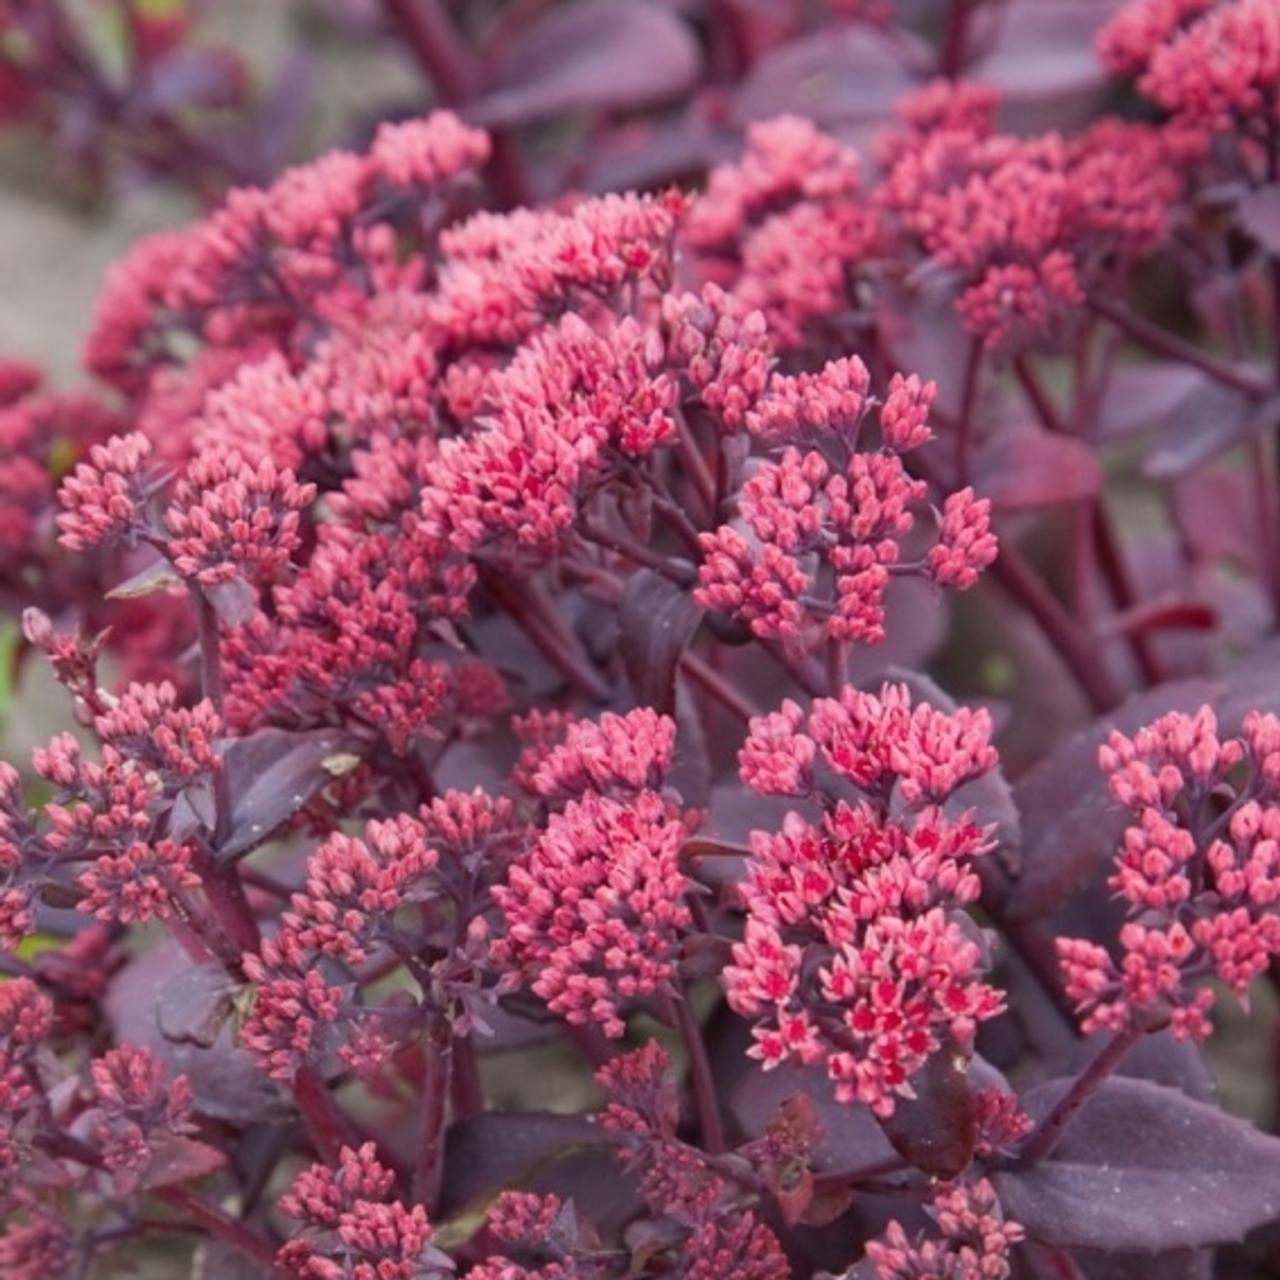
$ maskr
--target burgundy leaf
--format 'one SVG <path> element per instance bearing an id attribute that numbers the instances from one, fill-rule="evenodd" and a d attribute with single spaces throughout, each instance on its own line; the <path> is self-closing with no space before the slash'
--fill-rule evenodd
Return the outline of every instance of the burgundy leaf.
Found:
<path id="1" fill-rule="evenodd" d="M 1095 455 L 1088 445 L 1076 439 L 1030 430 L 1004 431 L 983 444 L 974 461 L 974 486 L 980 496 L 989 498 L 997 509 L 1006 511 L 1027 510 L 1082 501 L 1093 497 L 1102 489 L 1103 475 Z"/>
<path id="2" fill-rule="evenodd" d="M 1280 184 L 1274 183 L 1243 195 L 1238 207 L 1239 218 L 1243 227 L 1270 256 L 1280 256 Z"/>
<path id="3" fill-rule="evenodd" d="M 908 68 L 904 52 L 909 38 L 900 30 L 897 40 L 863 25 L 817 32 L 781 46 L 759 60 L 737 94 L 734 113 L 742 124 L 788 113 L 804 115 L 826 128 L 887 118 L 895 101 L 918 85 L 915 77 Z"/>
<path id="4" fill-rule="evenodd" d="M 1192 395 L 1167 419 L 1157 445 L 1144 461 L 1144 473 L 1150 478 L 1165 479 L 1179 476 L 1196 468 L 1256 433 L 1273 429 L 1280 418 L 1280 396 L 1272 396 L 1260 404 L 1243 393 L 1211 382 Z"/>
<path id="5" fill-rule="evenodd" d="M 166 982 L 157 995 L 156 1006 L 157 1025 L 162 1035 L 170 1041 L 191 1043 L 208 1049 L 215 1043 L 222 1028 L 234 1010 L 236 986 L 221 964 L 209 962 L 181 970 Z"/>
<path id="6" fill-rule="evenodd" d="M 261 1070 L 249 1052 L 237 1047 L 232 1023 L 223 1024 L 213 1045 L 207 1048 L 189 1042 L 175 1043 L 163 1035 L 159 1026 L 158 1007 L 167 984 L 190 963 L 178 945 L 171 940 L 144 952 L 115 975 L 103 1006 L 115 1040 L 153 1049 L 171 1077 L 185 1073 L 190 1082 L 197 1110 L 206 1115 L 235 1122 L 248 1122 L 284 1116 L 288 1111 L 279 1088 Z"/>
<path id="7" fill-rule="evenodd" d="M 1262 1133 L 1243 1121 L 1168 1087 L 1114 1076 L 1082 1108 L 1049 1158 L 1032 1167 L 996 1173 L 996 1182 L 1005 1211 L 1034 1237 L 1053 1245 L 1114 1250 L 1165 1250 L 1197 1247 L 1240 1239 L 1251 1229 L 1280 1215 L 1280 1139 Z M 1060 1079 L 1035 1088 L 1022 1103 L 1034 1119 L 1044 1115 L 1072 1082 Z"/>
<path id="8" fill-rule="evenodd" d="M 232 49 L 180 47 L 172 53 L 152 65 L 136 101 L 145 109 L 160 114 L 191 107 L 223 107 L 236 105 L 242 98 L 246 81 L 244 65 L 239 55 Z"/>
<path id="9" fill-rule="evenodd" d="M 910 1081 L 916 1097 L 899 1100 L 893 1116 L 879 1122 L 897 1152 L 910 1164 L 942 1179 L 954 1178 L 967 1167 L 972 1157 L 976 1136 L 976 1101 L 968 1079 L 968 1061 L 953 1048 L 944 1048 L 930 1057 L 925 1066 Z"/>
<path id="10" fill-rule="evenodd" d="M 152 1190 L 197 1179 L 226 1165 L 227 1158 L 222 1152 L 204 1143 L 178 1135 L 163 1135 L 153 1141 L 151 1158 L 139 1181 L 139 1190 Z"/>
<path id="11" fill-rule="evenodd" d="M 495 90 L 467 107 L 468 117 L 488 128 L 527 123 L 568 110 L 614 111 L 648 106 L 683 94 L 698 80 L 701 58 L 690 29 L 671 13 L 647 0 L 583 0 L 554 8 L 522 32 L 502 56 Z"/>
<path id="12" fill-rule="evenodd" d="M 543 1112 L 490 1112 L 461 1121 L 450 1128 L 446 1140 L 443 1212 L 450 1213 L 496 1194 L 499 1190 L 523 1182 L 538 1167 L 582 1148 L 608 1148 L 613 1142 L 609 1134 L 584 1115 Z"/>
<path id="13" fill-rule="evenodd" d="M 1095 430 L 1099 439 L 1106 440 L 1121 438 L 1162 424 L 1210 383 L 1204 373 L 1182 362 L 1155 362 L 1118 369 L 1108 380 L 1096 411 Z"/>
<path id="14" fill-rule="evenodd" d="M 832 1085 L 821 1068 L 785 1064 L 768 1071 L 753 1065 L 729 1097 L 730 1110 L 748 1139 L 763 1136 L 785 1102 L 799 1094 L 809 1099 L 823 1135 L 813 1152 L 812 1168 L 820 1174 L 848 1174 L 892 1160 L 895 1150 L 867 1108 L 842 1104 L 835 1101 Z"/>
<path id="15" fill-rule="evenodd" d="M 1195 557 L 1207 561 L 1229 559 L 1246 568 L 1258 570 L 1262 549 L 1258 546 L 1254 477 L 1241 470 L 1223 467 L 1207 468 L 1177 479 L 1172 486 L 1173 507 L 1180 535 Z"/>
<path id="16" fill-rule="evenodd" d="M 217 851 L 222 859 L 234 859 L 263 841 L 333 778 L 324 761 L 352 750 L 353 744 L 336 730 L 294 732 L 273 728 L 265 728 L 229 743 L 223 756 L 233 799 L 230 832 Z"/>
<path id="17" fill-rule="evenodd" d="M 970 77 L 1000 89 L 1003 101 L 1017 105 L 1055 100 L 1059 103 L 1082 100 L 1086 105 L 1105 83 L 1105 73 L 1094 49 L 1096 31 L 1116 7 L 1116 0 L 1015 0 L 999 15 L 998 42 L 994 50 L 967 70 Z"/>
<path id="18" fill-rule="evenodd" d="M 677 586 L 653 570 L 643 569 L 629 577 L 618 611 L 618 648 L 622 663 L 639 702 L 671 715 L 676 706 L 676 676 L 679 662 L 702 617 L 702 610 L 693 602 L 690 592 Z"/>

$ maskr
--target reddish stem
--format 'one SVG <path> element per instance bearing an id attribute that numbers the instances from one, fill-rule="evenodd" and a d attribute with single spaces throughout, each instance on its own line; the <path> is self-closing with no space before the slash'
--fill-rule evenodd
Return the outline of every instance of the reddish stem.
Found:
<path id="1" fill-rule="evenodd" d="M 1260 399 L 1270 394 L 1271 388 L 1230 365 L 1225 363 L 1132 312 L 1122 304 L 1099 295 L 1089 298 L 1089 305 L 1096 312 L 1113 323 L 1136 343 L 1154 352 L 1188 364 L 1204 373 L 1213 380 L 1255 399 Z"/>
<path id="2" fill-rule="evenodd" d="M 208 1234 L 222 1241 L 266 1269 L 274 1276 L 282 1276 L 287 1273 L 276 1264 L 277 1247 L 272 1241 L 247 1227 L 244 1223 L 227 1215 L 185 1187 L 170 1186 L 156 1189 L 151 1193 L 158 1199 L 180 1210 Z"/>
<path id="3" fill-rule="evenodd" d="M 314 1067 L 302 1066 L 292 1081 L 292 1093 L 313 1144 L 324 1161 L 331 1164 L 336 1163 L 342 1146 L 359 1146 L 358 1138 L 338 1108 L 326 1083 Z"/>
<path id="4" fill-rule="evenodd" d="M 721 1155 L 726 1149 L 725 1135 L 714 1077 L 701 1030 L 683 993 L 674 991 L 670 999 L 672 1019 L 681 1036 L 689 1059 L 690 1078 L 703 1146 L 712 1155 Z"/>
<path id="5" fill-rule="evenodd" d="M 1006 542 L 1002 542 L 999 556 L 990 569 L 994 577 L 1031 615 L 1075 677 L 1096 711 L 1105 712 L 1119 704 L 1123 695 L 1092 643 L 1019 553 Z"/>
<path id="6" fill-rule="evenodd" d="M 1032 1133 L 1020 1151 L 1018 1161 L 1020 1165 L 1032 1165 L 1044 1159 L 1052 1153 L 1076 1115 L 1113 1072 L 1124 1058 L 1145 1033 L 1140 1027 L 1130 1027 L 1116 1033 L 1085 1068 Z"/>
<path id="7" fill-rule="evenodd" d="M 442 1184 L 445 1127 L 447 1114 L 454 1040 L 448 1021 L 442 1014 L 436 1014 L 432 1019 L 426 1047 L 426 1067 L 422 1090 L 418 1151 L 413 1177 L 412 1191 L 415 1202 L 423 1204 L 430 1213 L 436 1205 Z"/>

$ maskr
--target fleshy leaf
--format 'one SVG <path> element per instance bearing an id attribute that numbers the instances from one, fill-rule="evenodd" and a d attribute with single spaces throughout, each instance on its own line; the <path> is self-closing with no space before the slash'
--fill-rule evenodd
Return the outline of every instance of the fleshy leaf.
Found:
<path id="1" fill-rule="evenodd" d="M 584 0 L 555 8 L 520 34 L 503 56 L 496 90 L 468 107 L 468 118 L 488 127 L 523 124 L 568 110 L 619 110 L 651 105 L 684 93 L 698 78 L 701 56 L 689 28 L 670 11 L 644 0 Z"/>
<path id="2" fill-rule="evenodd" d="M 1033 1167 L 996 1173 L 996 1183 L 1005 1211 L 1034 1237 L 1052 1245 L 1117 1250 L 1166 1250 L 1198 1247 L 1240 1239 L 1250 1230 L 1280 1214 L 1280 1139 L 1260 1132 L 1244 1121 L 1168 1087 L 1114 1076 L 1079 1111 L 1051 1156 Z M 1072 1082 L 1058 1079 L 1036 1088 L 1024 1097 L 1023 1106 L 1035 1119 L 1045 1114 Z"/>
<path id="3" fill-rule="evenodd" d="M 693 601 L 691 595 L 654 571 L 646 569 L 634 573 L 628 580 L 618 612 L 618 645 L 620 657 L 639 702 L 667 714 L 674 713 L 678 663 L 701 619 L 702 611 Z"/>
<path id="4" fill-rule="evenodd" d="M 974 486 L 980 496 L 989 498 L 997 509 L 1005 511 L 1027 510 L 1082 501 L 1095 496 L 1102 488 L 1103 476 L 1097 460 L 1089 446 L 1076 439 L 1030 430 L 1004 431 L 986 443 L 978 453 L 974 466 Z"/>
<path id="5" fill-rule="evenodd" d="M 224 756 L 233 803 L 229 834 L 217 850 L 221 860 L 235 858 L 263 841 L 334 777 L 324 762 L 346 751 L 352 744 L 334 729 L 294 732 L 273 728 L 265 728 L 228 744 Z"/>

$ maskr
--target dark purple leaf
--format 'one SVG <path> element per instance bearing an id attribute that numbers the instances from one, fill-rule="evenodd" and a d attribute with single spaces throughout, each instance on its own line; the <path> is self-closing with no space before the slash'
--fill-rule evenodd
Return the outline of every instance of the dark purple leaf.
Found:
<path id="1" fill-rule="evenodd" d="M 1209 383 L 1192 395 L 1167 419 L 1156 446 L 1145 460 L 1143 470 L 1148 477 L 1158 479 L 1177 477 L 1198 467 L 1257 433 L 1274 428 L 1280 419 L 1280 397 L 1274 396 L 1260 403 L 1240 392 L 1216 383 Z"/>
<path id="2" fill-rule="evenodd" d="M 140 1178 L 138 1186 L 142 1190 L 151 1190 L 197 1179 L 222 1167 L 226 1162 L 226 1156 L 220 1151 L 202 1142 L 176 1135 L 164 1135 L 153 1140 L 151 1147 L 151 1158 Z"/>
<path id="3" fill-rule="evenodd" d="M 1147 1253 L 1106 1253 L 1090 1250 L 1073 1250 L 1072 1255 L 1083 1268 L 1087 1280 L 1214 1280 L 1215 1275 L 1228 1274 L 1214 1271 L 1214 1250 L 1177 1250 L 1155 1254 Z"/>
<path id="4" fill-rule="evenodd" d="M 1103 481 L 1102 471 L 1091 448 L 1080 440 L 1031 430 L 1003 431 L 982 445 L 974 461 L 974 487 L 980 496 L 989 498 L 998 510 L 1012 511 L 1033 509 L 1082 501 L 1093 497 L 1100 491 Z"/>
<path id="5" fill-rule="evenodd" d="M 1244 228 L 1269 255 L 1280 257 L 1280 184 L 1274 183 L 1243 195 L 1238 207 L 1239 219 Z"/>
<path id="6" fill-rule="evenodd" d="M 221 859 L 234 859 L 264 841 L 334 776 L 325 762 L 348 754 L 354 744 L 335 730 L 315 730 L 296 732 L 267 727 L 229 743 L 223 757 L 233 799 L 230 832 L 217 851 Z"/>
<path id="7" fill-rule="evenodd" d="M 494 90 L 467 108 L 469 118 L 488 127 L 524 124 L 569 110 L 617 111 L 647 106 L 684 94 L 698 79 L 701 57 L 690 29 L 672 14 L 646 0 L 581 0 L 555 8 L 522 31 L 502 57 Z"/>
<path id="8" fill-rule="evenodd" d="M 757 62 L 736 96 L 735 119 L 744 124 L 786 113 L 802 114 L 827 128 L 887 118 L 895 102 L 919 83 L 906 65 L 904 32 L 897 41 L 882 32 L 860 25 L 842 29 L 817 31 L 774 49 Z"/>
<path id="9" fill-rule="evenodd" d="M 1203 469 L 1177 479 L 1172 486 L 1173 507 L 1180 536 L 1196 558 L 1203 561 L 1229 559 L 1244 567 L 1256 570 L 1260 568 L 1261 550 L 1258 544 L 1254 477 L 1244 471 L 1222 467 Z"/>
<path id="10" fill-rule="evenodd" d="M 977 1132 L 975 1096 L 968 1078 L 968 1061 L 955 1050 L 945 1048 L 930 1057 L 925 1066 L 910 1079 L 916 1098 L 898 1100 L 894 1115 L 879 1122 L 895 1150 L 911 1165 L 942 1179 L 954 1178 L 967 1167 L 972 1157 Z"/>
<path id="11" fill-rule="evenodd" d="M 1209 384 L 1206 374 L 1185 364 L 1171 361 L 1151 363 L 1119 369 L 1109 378 L 1097 409 L 1094 428 L 1100 440 L 1118 439 L 1162 424 Z"/>
<path id="12" fill-rule="evenodd" d="M 702 611 L 693 601 L 689 591 L 677 586 L 653 570 L 643 569 L 629 577 L 618 611 L 618 648 L 622 663 L 639 702 L 671 715 L 676 706 L 676 678 L 679 662 L 701 619 Z"/>
<path id="13" fill-rule="evenodd" d="M 730 1095 L 729 1108 L 747 1138 L 764 1136 L 782 1105 L 798 1094 L 808 1098 L 823 1134 L 813 1154 L 812 1167 L 819 1174 L 847 1174 L 894 1159 L 895 1150 L 867 1107 L 840 1104 L 834 1098 L 832 1084 L 820 1067 L 808 1068 L 785 1064 L 767 1072 L 753 1065 Z"/>
<path id="14" fill-rule="evenodd" d="M 268 172 L 276 172 L 283 167 L 294 143 L 302 129 L 310 103 L 314 72 L 313 60 L 304 53 L 294 53 L 283 62 L 263 98 L 252 140 L 262 155 Z"/>
<path id="15" fill-rule="evenodd" d="M 157 1025 L 162 1035 L 172 1042 L 188 1042 L 208 1049 L 215 1043 L 222 1028 L 233 1011 L 237 987 L 221 964 L 210 962 L 182 969 L 166 982 L 157 995 L 156 1004 Z"/>
<path id="16" fill-rule="evenodd" d="M 1280 1215 L 1280 1138 L 1263 1134 L 1244 1121 L 1168 1087 L 1114 1076 L 1084 1105 L 1049 1158 L 1030 1168 L 996 1173 L 996 1183 L 1006 1214 L 1024 1225 L 1031 1236 L 1053 1245 L 1114 1250 L 1164 1250 L 1192 1248 L 1240 1239 L 1247 1231 Z M 1044 1115 L 1072 1082 L 1060 1079 L 1034 1089 L 1022 1101 L 1034 1119 Z"/>
<path id="17" fill-rule="evenodd" d="M 539 1167 L 582 1148 L 608 1148 L 614 1143 L 610 1135 L 584 1115 L 543 1112 L 491 1112 L 457 1122 L 449 1129 L 446 1140 L 443 1215 L 487 1199 L 500 1190 L 523 1182 Z"/>
<path id="18" fill-rule="evenodd" d="M 1111 854 L 1126 825 L 1127 814 L 1111 797 L 1097 763 L 1097 748 L 1114 728 L 1130 733 L 1164 713 L 1175 710 L 1191 712 L 1214 697 L 1220 688 L 1202 679 L 1170 683 L 1133 698 L 1112 715 L 1060 741 L 1052 751 L 1019 779 L 1012 792 L 1022 825 L 1022 866 L 1005 908 L 1012 919 L 1031 919 L 1053 909 L 1091 876 Z"/>
<path id="19" fill-rule="evenodd" d="M 133 959 L 114 977 L 103 1006 L 115 1040 L 152 1048 L 171 1077 L 184 1073 L 190 1081 L 198 1112 L 237 1123 L 287 1116 L 288 1110 L 279 1088 L 265 1075 L 248 1052 L 237 1047 L 231 1022 L 223 1025 L 213 1045 L 207 1049 L 191 1043 L 175 1043 L 161 1034 L 156 1010 L 167 983 L 190 963 L 176 943 L 166 942 Z"/>
<path id="20" fill-rule="evenodd" d="M 1045 104 L 1056 108 L 1088 106 L 1105 85 L 1105 72 L 1094 50 L 1095 32 L 1116 6 L 1116 0 L 1016 0 L 988 19 L 998 21 L 998 42 L 994 50 L 968 69 L 967 76 L 1001 90 L 1002 102 L 1013 108 L 1011 124 L 1048 126 L 1055 118 L 1042 115 Z M 1040 106 L 1043 110 L 1027 121 L 1028 107 Z"/>

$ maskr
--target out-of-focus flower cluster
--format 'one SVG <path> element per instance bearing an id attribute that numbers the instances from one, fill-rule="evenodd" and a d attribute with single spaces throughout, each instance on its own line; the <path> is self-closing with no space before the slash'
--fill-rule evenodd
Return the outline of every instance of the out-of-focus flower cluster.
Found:
<path id="1" fill-rule="evenodd" d="M 769 1067 L 789 1060 L 824 1064 L 841 1101 L 866 1104 L 883 1117 L 893 1115 L 899 1098 L 912 1096 L 911 1078 L 943 1045 L 970 1049 L 978 1024 L 1003 1010 L 1003 996 L 983 981 L 984 949 L 979 931 L 960 909 L 976 901 L 981 887 L 972 862 L 991 848 L 990 831 L 944 806 L 953 793 L 994 767 L 990 717 L 983 711 L 943 712 L 912 700 L 905 686 L 886 686 L 877 696 L 846 687 L 839 699 L 818 699 L 807 714 L 794 702 L 754 721 L 739 758 L 743 782 L 761 794 L 824 799 L 824 815 L 817 822 L 791 812 L 779 833 L 756 832 L 743 895 L 747 913 L 745 933 L 722 977 L 731 1007 L 754 1021 L 755 1055 Z"/>
<path id="2" fill-rule="evenodd" d="M 1079 1007 L 1085 1031 L 1169 1025 L 1177 1038 L 1205 1039 L 1213 1029 L 1208 1016 L 1216 996 L 1205 980 L 1213 976 L 1244 1001 L 1253 982 L 1280 952 L 1280 719 L 1254 711 L 1245 718 L 1241 737 L 1220 738 L 1215 714 L 1207 705 L 1194 715 L 1170 712 L 1130 737 L 1115 731 L 1098 752 L 1112 794 L 1134 818 L 1124 833 L 1108 883 L 1123 902 L 1129 918 L 1120 931 L 1118 961 L 1103 947 L 1083 939 L 1058 939 L 1058 950 L 1069 994 Z"/>

